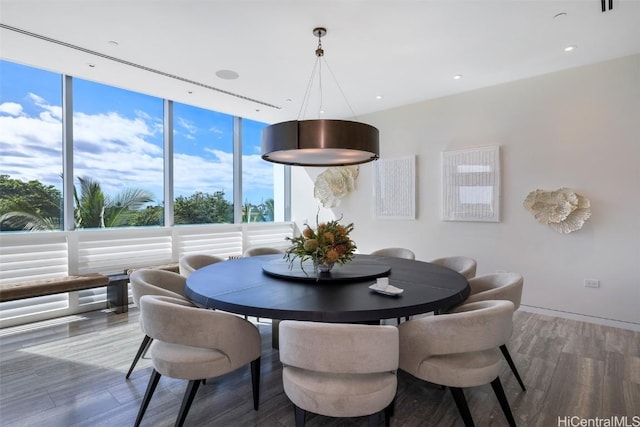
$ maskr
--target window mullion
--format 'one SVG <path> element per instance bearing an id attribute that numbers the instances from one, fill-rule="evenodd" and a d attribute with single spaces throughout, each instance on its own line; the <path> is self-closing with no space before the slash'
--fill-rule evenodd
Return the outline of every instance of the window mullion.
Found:
<path id="1" fill-rule="evenodd" d="M 63 230 L 70 231 L 75 229 L 74 206 L 74 185 L 73 181 L 74 177 L 73 161 L 73 81 L 72 76 L 62 75 L 62 132 L 63 174 Z"/>
<path id="2" fill-rule="evenodd" d="M 163 136 L 164 166 L 164 184 L 163 188 L 164 202 L 164 226 L 174 226 L 174 141 L 173 132 L 174 128 L 173 105 L 173 101 L 164 99 L 163 108 L 163 113 L 164 132 Z"/>
<path id="3" fill-rule="evenodd" d="M 234 223 L 242 223 L 242 211 L 243 207 L 242 198 L 242 118 L 234 115 L 233 126 L 233 196 L 234 218 Z"/>

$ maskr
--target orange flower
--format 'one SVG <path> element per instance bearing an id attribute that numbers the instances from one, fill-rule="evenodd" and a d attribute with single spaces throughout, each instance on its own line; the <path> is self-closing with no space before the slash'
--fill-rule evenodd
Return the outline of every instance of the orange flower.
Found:
<path id="1" fill-rule="evenodd" d="M 325 260 L 330 263 L 338 261 L 340 255 L 337 250 L 333 249 L 329 249 L 325 254 Z"/>
<path id="2" fill-rule="evenodd" d="M 314 251 L 318 248 L 319 244 L 317 240 L 315 239 L 310 239 L 306 241 L 305 241 L 303 246 L 305 251 L 309 253 Z"/>
<path id="3" fill-rule="evenodd" d="M 311 229 L 308 225 L 307 228 L 303 230 L 303 236 L 308 239 L 312 237 L 314 233 L 312 229 Z"/>
<path id="4" fill-rule="evenodd" d="M 336 238 L 335 237 L 333 233 L 329 232 L 326 232 L 322 235 L 324 239 L 332 244 L 334 243 Z"/>

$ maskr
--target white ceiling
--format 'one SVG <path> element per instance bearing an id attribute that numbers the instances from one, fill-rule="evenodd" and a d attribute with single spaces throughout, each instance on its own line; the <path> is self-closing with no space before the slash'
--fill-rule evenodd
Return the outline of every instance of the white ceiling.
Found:
<path id="1" fill-rule="evenodd" d="M 0 54 L 2 58 L 265 122 L 318 117 L 319 102 L 312 96 L 306 113 L 300 114 L 300 106 L 314 65 L 317 40 L 312 33 L 313 27 L 324 26 L 329 32 L 322 40 L 326 59 L 336 79 L 323 67 L 323 91 L 325 118 L 345 118 L 351 116 L 348 102 L 357 116 L 363 114 L 628 55 L 640 53 L 640 0 L 613 0 L 613 9 L 602 14 L 600 0 L 506 0 L 376 1 L 258 0 L 0 0 Z M 228 81 L 215 76 L 218 70 L 234 70 L 240 78 Z M 116 61 L 112 57 L 190 81 L 171 78 Z M 232 96 L 200 85 L 213 87 L 251 99 Z M 568 54 L 563 49 L 572 44 L 578 48 Z M 333 84 L 336 80 L 346 97 L 346 101 Z M 76 46 L 84 50 L 64 46 L 54 41 Z M 463 74 L 463 79 L 453 80 L 455 74 Z M 32 34 L 51 39 L 43 41 Z"/>

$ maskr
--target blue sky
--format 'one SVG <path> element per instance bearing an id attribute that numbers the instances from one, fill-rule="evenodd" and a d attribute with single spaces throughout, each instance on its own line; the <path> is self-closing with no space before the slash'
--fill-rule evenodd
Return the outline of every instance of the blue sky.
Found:
<path id="1" fill-rule="evenodd" d="M 162 200 L 163 140 L 163 100 L 154 97 L 74 78 L 74 176 L 89 176 L 99 181 L 107 194 L 113 195 L 126 188 L 142 188 L 153 192 L 158 202 Z M 62 171 L 61 75 L 0 60 L 0 173 L 24 180 L 37 180 L 61 188 L 60 175 Z M 228 115 L 174 102 L 174 196 L 189 195 L 197 191 L 207 192 L 224 191 L 226 199 L 232 200 L 232 170 L 233 118 Z M 273 196 L 273 165 L 260 159 L 260 136 L 265 124 L 244 119 L 243 124 L 243 200 L 256 204 Z"/>

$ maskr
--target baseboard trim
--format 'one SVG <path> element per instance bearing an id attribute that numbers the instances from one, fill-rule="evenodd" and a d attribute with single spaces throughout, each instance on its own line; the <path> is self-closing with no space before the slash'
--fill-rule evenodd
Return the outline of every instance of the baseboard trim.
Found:
<path id="1" fill-rule="evenodd" d="M 539 307 L 525 305 L 521 305 L 520 309 L 528 312 L 564 318 L 581 321 L 609 326 L 636 331 L 640 331 L 640 323 L 629 322 L 580 314 L 558 310 L 550 309 Z"/>

